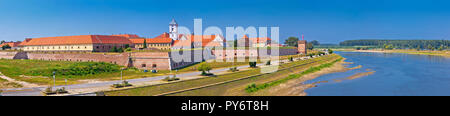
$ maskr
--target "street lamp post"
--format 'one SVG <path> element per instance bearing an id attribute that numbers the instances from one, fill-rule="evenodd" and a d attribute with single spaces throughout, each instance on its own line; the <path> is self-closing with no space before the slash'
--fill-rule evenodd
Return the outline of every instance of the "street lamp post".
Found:
<path id="1" fill-rule="evenodd" d="M 54 85 L 53 87 L 56 87 L 56 80 L 55 76 L 56 72 L 54 70 L 53 73 Z"/>
<path id="2" fill-rule="evenodd" d="M 121 81 L 123 81 L 123 69 L 121 69 Z"/>

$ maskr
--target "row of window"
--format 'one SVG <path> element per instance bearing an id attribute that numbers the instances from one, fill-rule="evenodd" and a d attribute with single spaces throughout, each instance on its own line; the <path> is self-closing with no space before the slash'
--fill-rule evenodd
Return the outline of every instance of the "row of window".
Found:
<path id="1" fill-rule="evenodd" d="M 102 49 L 106 49 L 104 48 L 109 49 L 110 49 L 114 47 L 114 46 L 101 46 Z M 125 48 L 122 46 L 116 46 L 118 48 Z M 100 49 L 100 46 L 96 46 L 97 49 Z"/>
<path id="2" fill-rule="evenodd" d="M 142 69 L 143 68 L 146 68 L 147 66 L 147 64 L 141 64 Z M 150 68 L 157 68 L 157 64 L 152 64 L 152 67 Z"/>
<path id="3" fill-rule="evenodd" d="M 233 54 L 236 56 L 237 56 L 237 53 Z M 245 56 L 245 53 L 241 54 L 244 56 Z M 219 56 L 222 56 L 222 54 L 219 54 Z M 250 54 L 250 56 L 253 56 L 253 54 Z M 225 56 L 228 56 L 226 53 Z"/>
<path id="4" fill-rule="evenodd" d="M 180 62 L 178 63 L 173 63 L 173 66 L 177 68 L 177 67 L 182 66 L 184 66 L 188 64 L 187 62 Z"/>

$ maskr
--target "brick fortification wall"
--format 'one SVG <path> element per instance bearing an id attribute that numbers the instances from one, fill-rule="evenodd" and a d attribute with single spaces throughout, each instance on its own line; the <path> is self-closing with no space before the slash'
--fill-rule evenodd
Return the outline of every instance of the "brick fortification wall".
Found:
<path id="1" fill-rule="evenodd" d="M 132 66 L 138 68 L 138 69 L 142 69 L 153 70 L 153 69 L 160 70 L 169 70 L 171 69 L 170 64 L 170 60 L 168 52 L 137 52 L 131 54 L 132 58 L 131 62 L 130 62 Z"/>
<path id="2" fill-rule="evenodd" d="M 215 56 L 213 55 L 211 50 L 205 49 L 203 50 L 191 50 L 175 51 L 169 52 L 171 69 L 177 69 L 185 67 L 196 63 L 212 59 L 215 59 Z"/>
<path id="3" fill-rule="evenodd" d="M 202 57 L 204 52 L 198 51 L 200 52 L 188 51 L 182 51 L 185 55 L 180 56 L 176 57 L 170 57 L 171 52 L 139 52 L 131 53 L 113 54 L 91 53 L 56 53 L 34 52 L 0 52 L 0 59 L 29 59 L 36 60 L 59 61 L 86 62 L 103 62 L 121 65 L 121 66 L 134 67 L 141 69 L 146 69 L 150 70 L 154 69 L 159 70 L 169 70 L 176 69 L 200 62 L 204 60 L 214 59 L 215 57 L 211 55 L 211 51 L 207 51 L 206 57 Z M 182 59 L 184 58 L 190 58 L 190 60 L 178 62 L 173 59 Z M 194 61 L 194 59 L 201 59 L 198 61 Z"/>
<path id="4" fill-rule="evenodd" d="M 214 50 L 213 52 L 217 60 L 218 59 L 229 59 L 235 57 L 254 57 L 263 56 L 259 53 L 263 51 L 257 50 Z M 298 52 L 298 50 L 296 49 L 279 49 L 279 51 L 278 56 L 293 55 L 297 54 Z M 271 55 L 276 56 L 276 54 L 272 54 L 270 49 L 268 49 L 267 52 L 268 55 Z"/>
<path id="5" fill-rule="evenodd" d="M 172 70 L 182 68 L 196 63 L 201 62 L 204 60 L 214 59 L 215 57 L 212 55 L 210 50 L 204 50 L 206 51 L 198 50 L 183 50 L 183 51 L 161 52 L 140 52 L 132 53 L 131 58 L 132 56 L 132 60 L 131 62 L 132 66 L 141 69 L 154 70 L 152 69 L 161 70 Z"/>
<path id="6" fill-rule="evenodd" d="M 40 60 L 59 61 L 65 61 L 84 62 L 103 62 L 121 65 L 122 66 L 128 66 L 129 57 L 129 53 L 115 54 L 107 54 L 87 53 L 42 53 L 28 52 L 26 55 L 27 58 L 21 57 L 15 59 L 25 59 Z"/>
<path id="7" fill-rule="evenodd" d="M 213 50 L 215 51 L 207 50 L 204 51 L 200 50 L 188 50 L 184 51 L 162 52 L 141 52 L 131 53 L 113 54 L 91 53 L 51 53 L 29 52 L 0 52 L 0 58 L 7 59 L 27 59 L 38 60 L 61 61 L 86 62 L 104 62 L 109 63 L 116 64 L 129 67 L 135 67 L 139 69 L 146 69 L 150 70 L 154 69 L 159 70 L 170 70 L 182 68 L 196 63 L 212 59 L 231 58 L 234 56 L 241 57 L 247 57 L 249 56 L 256 57 L 259 55 L 257 50 L 239 50 L 233 51 Z M 293 55 L 297 53 L 297 49 L 280 49 L 279 55 Z M 226 56 L 224 55 L 228 52 L 233 55 Z M 269 50 L 269 54 L 271 54 Z"/>

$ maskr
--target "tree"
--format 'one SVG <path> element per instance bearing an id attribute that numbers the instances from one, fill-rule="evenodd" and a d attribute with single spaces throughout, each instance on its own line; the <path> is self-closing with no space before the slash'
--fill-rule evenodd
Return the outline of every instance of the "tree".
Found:
<path id="1" fill-rule="evenodd" d="M 143 48 L 147 48 L 147 44 L 146 39 L 144 39 Z"/>
<path id="2" fill-rule="evenodd" d="M 198 68 L 197 67 L 198 71 L 202 71 L 202 74 L 200 75 L 207 75 L 206 71 L 209 73 L 210 70 L 212 70 L 212 67 L 205 63 L 201 64 Z"/>
<path id="3" fill-rule="evenodd" d="M 442 51 L 444 48 L 444 46 L 442 45 L 437 49 L 440 51 Z"/>
<path id="4" fill-rule="evenodd" d="M 0 43 L 1 44 L 5 43 L 5 40 L 1 40 Z"/>
<path id="5" fill-rule="evenodd" d="M 287 46 L 297 47 L 298 45 L 299 38 L 295 37 L 290 37 L 286 40 L 285 40 L 284 44 L 289 45 Z"/>
<path id="6" fill-rule="evenodd" d="M 3 46 L 2 47 L 3 50 L 8 49 L 10 49 L 12 47 L 7 44 Z"/>
<path id="7" fill-rule="evenodd" d="M 130 48 L 130 45 L 129 44 L 125 44 L 124 48 Z"/>
<path id="8" fill-rule="evenodd" d="M 313 50 L 314 49 L 314 45 L 311 43 L 307 43 L 306 48 L 310 50 Z"/>
<path id="9" fill-rule="evenodd" d="M 429 43 L 427 49 L 428 47 L 428 49 L 433 51 L 435 48 L 430 44 Z"/>
<path id="10" fill-rule="evenodd" d="M 312 43 L 314 45 L 320 45 L 320 43 L 316 40 L 314 40 L 309 43 Z"/>
<path id="11" fill-rule="evenodd" d="M 121 52 L 120 53 L 124 52 L 124 48 L 117 48 L 117 52 Z"/>
<path id="12" fill-rule="evenodd" d="M 118 50 L 116 46 L 112 47 L 114 48 L 111 48 L 110 52 L 118 52 Z"/>
<path id="13" fill-rule="evenodd" d="M 422 50 L 420 49 L 422 48 L 418 45 L 416 49 L 418 51 Z"/>
<path id="14" fill-rule="evenodd" d="M 328 49 L 328 53 L 331 54 L 333 54 L 333 50 L 332 49 Z"/>
<path id="15" fill-rule="evenodd" d="M 271 65 L 271 61 L 269 59 L 266 63 L 266 65 Z"/>
<path id="16" fill-rule="evenodd" d="M 384 44 L 384 47 L 383 48 L 387 50 L 391 50 L 395 47 L 391 44 Z"/>

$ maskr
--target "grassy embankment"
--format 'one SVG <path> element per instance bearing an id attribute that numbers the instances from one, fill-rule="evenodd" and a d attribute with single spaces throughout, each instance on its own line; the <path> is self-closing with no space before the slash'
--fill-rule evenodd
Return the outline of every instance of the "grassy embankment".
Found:
<path id="1" fill-rule="evenodd" d="M 55 71 L 56 73 L 56 85 L 64 85 L 67 78 L 69 84 L 74 84 L 81 83 L 80 79 L 81 80 L 92 79 L 97 79 L 101 81 L 106 80 L 120 80 L 120 70 L 121 66 L 107 63 L 87 62 L 79 62 L 57 61 L 26 60 L 14 60 L 0 59 L 0 70 L 5 76 L 21 81 L 43 85 L 53 85 L 52 72 Z M 168 71 L 161 71 L 157 73 L 145 73 L 141 71 L 134 69 L 128 69 L 123 71 L 124 79 L 140 78 L 159 75 L 170 72 Z"/>
<path id="2" fill-rule="evenodd" d="M 304 75 L 316 72 L 321 70 L 322 69 L 330 67 L 335 63 L 343 59 L 341 58 L 338 59 L 333 61 L 329 63 L 321 64 L 320 66 L 312 67 L 311 67 L 308 69 L 299 74 L 293 74 L 288 76 L 288 77 L 274 81 L 258 85 L 254 84 L 249 85 L 245 90 L 250 93 L 253 92 L 255 92 L 262 89 L 269 88 L 269 87 L 278 85 L 292 79 L 298 78 L 303 76 Z"/>
<path id="3" fill-rule="evenodd" d="M 223 75 L 218 75 L 215 77 L 208 77 L 191 80 L 182 81 L 166 84 L 143 87 L 130 89 L 114 91 L 110 91 L 105 93 L 106 95 L 115 96 L 145 96 L 156 95 L 164 93 L 176 91 L 185 89 L 198 87 L 206 85 L 229 81 L 239 79 L 245 77 L 249 77 L 242 80 L 238 80 L 239 82 L 244 81 L 248 81 L 253 82 L 253 80 L 257 80 L 263 78 L 266 80 L 270 80 L 276 75 L 282 75 L 292 71 L 297 71 L 298 67 L 306 68 L 312 66 L 323 63 L 323 62 L 328 61 L 334 59 L 341 56 L 335 55 L 330 55 L 318 58 L 300 61 L 289 63 L 281 64 L 280 69 L 286 69 L 278 72 L 266 74 L 260 74 L 261 68 L 256 68 L 248 70 L 225 74 Z M 225 88 L 221 88 L 216 91 L 201 91 L 204 93 L 194 94 L 192 95 L 222 95 L 215 92 L 227 90 Z M 224 84 L 227 85 L 235 83 L 235 82 Z M 245 93 L 244 89 L 242 89 L 242 92 Z"/>
<path id="4" fill-rule="evenodd" d="M 222 84 L 194 90 L 179 93 L 173 94 L 171 95 L 178 96 L 219 96 L 261 96 L 270 95 L 263 92 L 262 93 L 258 92 L 247 92 L 246 89 L 248 86 L 253 84 L 258 85 L 262 85 L 268 83 L 276 82 L 280 80 L 285 80 L 285 78 L 290 76 L 291 75 L 301 73 L 311 69 L 309 68 L 319 66 L 325 63 L 329 62 L 333 62 L 337 59 L 343 58 L 337 55 L 332 55 L 334 56 L 323 59 L 318 62 L 310 64 L 304 65 L 299 65 L 283 66 L 278 72 L 267 74 L 256 76 L 246 79 L 235 81 L 231 83 Z M 282 69 L 285 68 L 285 70 Z M 288 63 L 291 64 L 293 63 Z"/>

